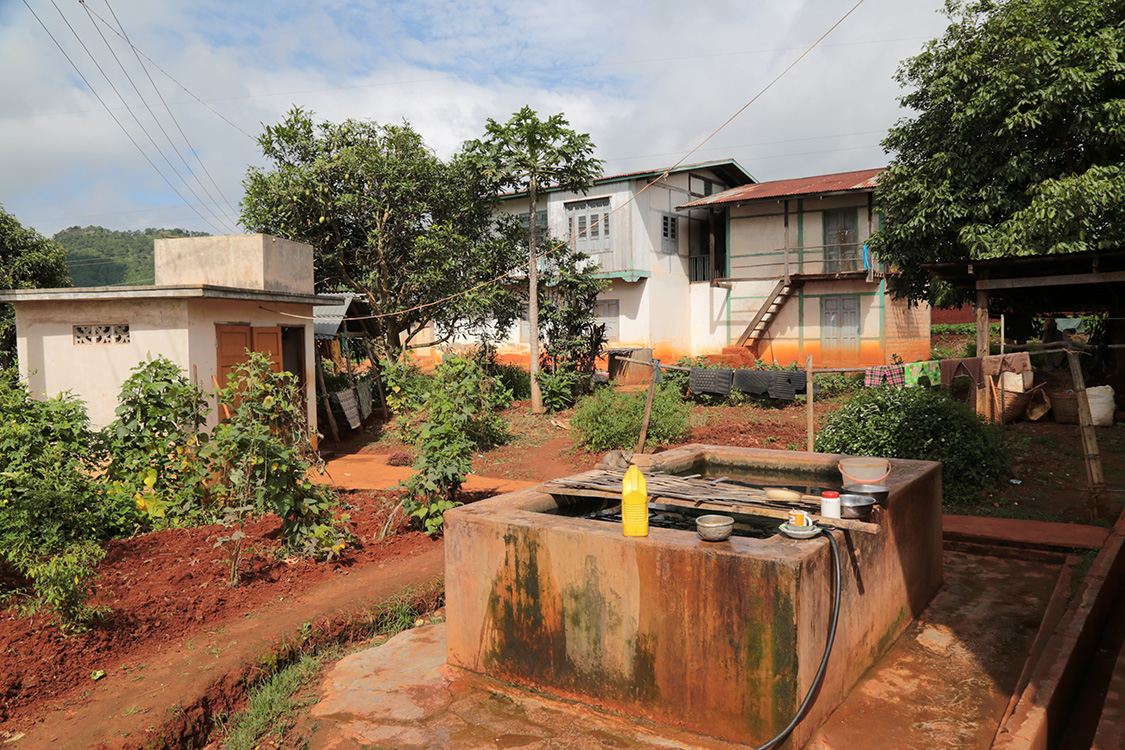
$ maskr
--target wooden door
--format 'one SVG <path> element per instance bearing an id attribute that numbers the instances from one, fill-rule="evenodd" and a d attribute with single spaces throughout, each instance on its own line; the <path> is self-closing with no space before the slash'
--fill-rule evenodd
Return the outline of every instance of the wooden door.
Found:
<path id="1" fill-rule="evenodd" d="M 254 350 L 252 331 L 250 325 L 216 325 L 217 343 L 217 354 L 218 388 L 225 388 L 231 373 L 234 367 L 246 361 L 247 357 L 247 350 Z"/>
<path id="2" fill-rule="evenodd" d="M 252 350 L 257 353 L 261 353 L 269 356 L 272 371 L 279 374 L 283 371 L 282 334 L 281 327 L 253 327 L 252 332 Z"/>

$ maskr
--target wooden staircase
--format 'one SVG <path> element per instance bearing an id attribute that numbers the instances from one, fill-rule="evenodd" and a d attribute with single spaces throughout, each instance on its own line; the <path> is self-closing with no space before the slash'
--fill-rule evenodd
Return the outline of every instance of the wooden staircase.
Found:
<path id="1" fill-rule="evenodd" d="M 755 347 L 767 331 L 785 304 L 801 285 L 800 281 L 791 277 L 787 280 L 780 279 L 775 287 L 737 341 L 736 346 L 741 347 Z"/>

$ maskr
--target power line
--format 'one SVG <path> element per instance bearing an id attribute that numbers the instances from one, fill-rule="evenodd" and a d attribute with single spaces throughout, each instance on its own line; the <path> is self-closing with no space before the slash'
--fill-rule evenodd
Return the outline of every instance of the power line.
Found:
<path id="1" fill-rule="evenodd" d="M 858 0 L 855 4 L 813 43 L 748 101 L 697 145 L 685 154 L 673 165 L 664 170 L 660 177 L 645 184 L 641 189 L 607 214 L 606 218 L 615 214 L 634 202 L 649 188 L 668 178 L 671 173 L 681 165 L 769 90 L 787 73 L 814 49 L 865 1 Z M 535 259 L 522 263 L 514 269 L 490 280 L 477 284 L 470 288 L 447 296 L 440 299 L 394 312 L 360 316 L 352 319 L 357 320 L 380 319 L 416 311 L 439 305 L 491 285 L 515 279 L 515 273 L 565 246 L 573 239 L 587 233 L 592 226 L 597 226 L 601 221 L 593 223 L 583 230 L 537 255 Z M 270 311 L 286 317 L 310 320 L 318 319 L 317 316 L 305 316 L 274 310 Z M 337 318 L 340 316 L 318 316 L 321 318 Z"/>
<path id="2" fill-rule="evenodd" d="M 105 102 L 89 82 L 78 67 L 42 20 L 31 7 L 27 0 L 23 0 L 24 4 L 74 69 L 76 73 L 90 91 L 108 112 Z M 110 112 L 111 117 L 117 125 L 150 165 L 161 177 L 169 187 L 186 204 L 190 205 L 183 196 L 152 161 L 116 116 Z M 73 29 L 55 4 L 56 9 L 64 21 L 74 34 Z M 210 223 L 203 215 L 196 211 L 195 212 L 204 222 Z M 76 33 L 76 38 L 81 42 Z M 51 0 L 53 5 L 55 0 Z"/>
<path id="3" fill-rule="evenodd" d="M 84 0 L 79 0 L 80 5 L 86 10 L 87 16 L 112 57 L 138 97 L 145 109 L 176 154 L 187 171 L 195 180 L 197 185 L 211 201 L 216 202 L 214 197 L 194 172 L 175 143 L 168 134 L 160 120 L 153 111 L 151 107 L 103 33 L 94 21 Z M 139 118 L 134 114 L 133 119 L 146 135 L 168 165 L 197 200 L 201 200 L 194 190 L 182 176 L 141 124 Z M 222 220 L 210 209 L 210 215 L 222 224 Z M 116 87 L 110 82 L 111 88 L 117 91 Z M 123 103 L 125 99 L 117 92 Z"/>

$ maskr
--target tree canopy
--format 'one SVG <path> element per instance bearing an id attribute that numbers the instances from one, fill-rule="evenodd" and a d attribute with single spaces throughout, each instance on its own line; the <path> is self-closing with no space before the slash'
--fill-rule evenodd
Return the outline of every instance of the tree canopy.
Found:
<path id="1" fill-rule="evenodd" d="M 528 197 L 528 218 L 527 226 L 530 349 L 529 368 L 531 375 L 531 407 L 534 412 L 544 411 L 538 374 L 539 367 L 539 332 L 537 243 L 539 232 L 537 220 L 538 189 L 551 186 L 585 193 L 599 172 L 602 163 L 593 157 L 594 146 L 588 134 L 580 134 L 569 128 L 569 122 L 560 114 L 541 120 L 535 111 L 526 105 L 503 125 L 490 118 L 487 123 L 485 139 L 469 144 L 472 152 L 480 155 L 487 174 L 502 187 L 526 192 Z"/>
<path id="2" fill-rule="evenodd" d="M 68 268 L 75 286 L 146 285 L 154 282 L 154 239 L 166 237 L 192 237 L 207 236 L 207 233 L 181 229 L 112 230 L 97 226 L 73 226 L 55 233 L 52 239 L 66 249 Z"/>
<path id="3" fill-rule="evenodd" d="M 952 302 L 919 263 L 1072 252 L 1125 247 L 1125 3 L 1102 0 L 947 0 L 946 12 L 951 22 L 943 36 L 930 42 L 919 55 L 904 62 L 896 79 L 911 90 L 900 101 L 917 114 L 896 123 L 883 143 L 895 155 L 878 188 L 883 226 L 870 242 L 883 259 L 900 269 L 891 286 L 898 295 Z"/>
<path id="4" fill-rule="evenodd" d="M 506 285 L 490 284 L 437 304 L 432 304 L 510 272 L 520 263 L 516 221 L 493 215 L 500 184 L 481 167 L 480 156 L 463 150 L 445 162 L 437 157 L 409 124 L 394 125 L 354 120 L 315 124 L 311 113 L 295 107 L 279 125 L 267 126 L 259 141 L 269 167 L 248 169 L 240 222 L 250 231 L 263 232 L 311 244 L 314 248 L 318 291 L 352 290 L 364 296 L 378 317 L 369 326 L 392 352 L 400 348 L 400 333 L 407 342 L 431 322 L 436 324 L 439 341 L 471 326 L 483 332 L 492 320 L 507 326 L 518 312 L 518 301 Z"/>
<path id="5" fill-rule="evenodd" d="M 66 251 L 58 244 L 46 238 L 33 229 L 23 227 L 15 217 L 8 213 L 0 205 L 0 289 L 17 289 L 67 287 L 71 285 L 66 265 Z M 13 361 L 15 352 L 15 330 L 14 315 L 11 305 L 0 305 L 0 368 L 6 367 Z"/>

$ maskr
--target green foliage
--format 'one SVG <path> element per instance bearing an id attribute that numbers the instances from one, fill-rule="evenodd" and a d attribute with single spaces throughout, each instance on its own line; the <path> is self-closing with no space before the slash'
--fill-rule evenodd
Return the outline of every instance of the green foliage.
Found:
<path id="1" fill-rule="evenodd" d="M 174 363 L 162 356 L 139 364 L 122 386 L 115 420 L 102 431 L 101 442 L 110 460 L 98 482 L 109 499 L 123 505 L 133 502 L 149 522 L 157 526 L 200 518 L 203 510 L 201 503 L 205 473 L 203 464 L 197 458 L 202 436 L 199 431 L 209 410 L 202 393 Z"/>
<path id="2" fill-rule="evenodd" d="M 72 285 L 66 267 L 66 252 L 60 245 L 44 237 L 34 230 L 23 226 L 0 206 L 0 289 L 18 289 L 64 287 Z M 15 331 L 14 314 L 10 304 L 0 304 L 0 368 L 6 368 L 14 362 L 15 352 Z"/>
<path id="3" fill-rule="evenodd" d="M 332 490 L 309 480 L 308 473 L 321 462 L 309 441 L 305 412 L 305 400 L 295 378 L 287 373 L 274 373 L 269 358 L 259 353 L 248 353 L 248 361 L 233 368 L 226 387 L 219 392 L 219 402 L 231 406 L 232 415 L 214 428 L 210 441 L 204 444 L 199 455 L 207 461 L 214 481 L 210 491 L 221 507 L 236 510 L 249 506 L 257 512 L 274 511 L 282 520 L 282 534 L 288 547 L 303 555 L 316 558 L 332 558 L 345 548 L 346 536 L 333 515 L 338 503 Z"/>
<path id="4" fill-rule="evenodd" d="M 948 0 L 946 11 L 951 21 L 946 33 L 900 67 L 897 80 L 908 90 L 900 102 L 915 114 L 892 128 L 883 145 L 897 155 L 880 180 L 878 195 L 883 215 L 882 228 L 871 240 L 872 249 L 901 272 L 891 280 L 896 293 L 950 303 L 962 298 L 935 284 L 920 263 L 1117 248 L 1125 244 L 1125 71 L 1125 7 L 1100 0 L 1009 0 L 1005 2 Z"/>
<path id="5" fill-rule="evenodd" d="M 863 387 L 864 375 L 860 373 L 856 374 L 836 373 L 816 374 L 813 381 L 819 389 L 818 397 L 829 398 L 852 394 L 860 391 Z"/>
<path id="6" fill-rule="evenodd" d="M 615 449 L 633 449 L 638 441 L 647 393 L 643 391 L 626 393 L 610 387 L 603 387 L 581 400 L 570 423 L 575 430 L 580 441 L 589 451 L 600 452 Z M 691 406 L 684 402 L 676 388 L 665 385 L 658 387 L 654 397 L 646 441 L 647 446 L 674 444 L 683 441 L 689 433 Z"/>
<path id="7" fill-rule="evenodd" d="M 388 405 L 394 414 L 404 414 L 421 409 L 430 388 L 430 380 L 412 360 L 384 359 L 380 362 L 380 371 L 383 379 Z"/>
<path id="8" fill-rule="evenodd" d="M 240 222 L 250 231 L 264 232 L 313 245 L 318 288 L 325 291 L 355 290 L 382 316 L 367 322 L 389 352 L 401 351 L 400 333 L 405 333 L 407 342 L 433 321 L 441 342 L 461 330 L 484 327 L 489 320 L 512 321 L 518 309 L 515 297 L 505 285 L 485 284 L 471 293 L 445 299 L 508 273 L 518 266 L 521 253 L 511 222 L 499 221 L 491 210 L 500 191 L 498 183 L 481 168 L 477 156 L 462 151 L 446 162 L 438 158 L 409 124 L 385 125 L 359 120 L 314 124 L 313 115 L 297 107 L 279 124 L 267 127 L 259 140 L 268 168 L 250 167 L 245 178 Z"/>
<path id="9" fill-rule="evenodd" d="M 466 144 L 466 153 L 489 179 L 495 180 L 498 190 L 509 189 L 526 193 L 528 201 L 528 217 L 537 217 L 538 191 L 550 186 L 569 191 L 585 192 L 600 172 L 602 162 L 593 157 L 594 145 L 590 137 L 570 129 L 568 121 L 560 113 L 542 121 L 535 111 L 526 105 L 503 124 L 489 118 L 484 139 Z M 589 348 L 592 297 L 587 306 L 581 299 L 583 292 L 571 287 L 569 294 L 558 295 L 563 303 L 554 316 L 557 350 L 570 352 L 560 357 L 571 363 L 570 369 L 580 373 L 587 372 L 582 360 L 573 356 L 575 346 Z M 539 309 L 540 286 L 539 281 L 540 259 L 538 222 L 529 219 L 526 234 L 529 311 L 529 327 L 532 337 L 530 358 L 532 410 L 537 412 L 541 404 L 540 384 L 535 375 L 540 366 L 538 344 L 544 333 L 540 328 Z M 584 263 L 554 261 L 557 269 L 571 269 L 583 277 L 582 286 L 591 287 L 597 283 L 588 272 L 583 271 Z M 553 255 L 569 252 L 565 247 L 554 243 Z M 574 340 L 564 340 L 563 331 L 573 331 Z M 578 319 L 565 320 L 567 308 L 576 315 Z M 545 324 L 552 325 L 549 309 L 545 309 Z M 600 342 L 591 350 L 594 357 L 600 347 Z M 566 369 L 556 363 L 554 369 Z"/>
<path id="10" fill-rule="evenodd" d="M 497 388 L 505 391 L 510 394 L 511 400 L 527 400 L 530 396 L 530 374 L 526 369 L 514 364 L 498 363 L 490 359 L 482 363 L 485 371 L 496 383 Z"/>
<path id="11" fill-rule="evenodd" d="M 576 391 L 583 379 L 582 375 L 569 368 L 557 369 L 553 371 L 542 370 L 536 375 L 541 387 L 543 405 L 547 412 L 553 413 L 569 407 L 574 403 Z"/>
<path id="12" fill-rule="evenodd" d="M 975 336 L 976 330 L 976 323 L 962 323 L 960 324 L 931 324 L 931 336 L 950 335 L 960 335 Z M 1000 335 L 1000 323 L 990 323 L 990 335 L 995 337 Z"/>
<path id="13" fill-rule="evenodd" d="M 35 591 L 29 608 L 46 607 L 55 611 L 63 628 L 80 628 L 96 611 L 85 604 L 91 592 L 100 551 L 95 542 L 133 529 L 136 512 L 131 503 L 117 504 L 100 500 L 88 476 L 96 459 L 83 403 L 66 394 L 42 401 L 31 398 L 14 370 L 0 371 L 0 562 L 31 580 Z"/>
<path id="14" fill-rule="evenodd" d="M 93 606 L 88 603 L 95 596 L 97 578 L 96 568 L 106 554 L 99 545 L 92 541 L 84 541 L 70 546 L 58 554 L 39 557 L 21 566 L 21 572 L 35 582 L 35 595 L 24 612 L 47 608 L 55 614 L 62 630 L 80 631 L 86 629 L 90 620 L 106 613 L 108 608 L 101 606 Z"/>
<path id="15" fill-rule="evenodd" d="M 196 237 L 207 236 L 207 233 L 180 229 L 111 230 L 98 226 L 72 226 L 57 233 L 51 238 L 66 250 L 66 263 L 75 286 L 148 285 L 154 282 L 154 240 L 158 238 Z"/>
<path id="16" fill-rule="evenodd" d="M 501 419 L 495 413 L 496 407 L 506 405 L 507 393 L 496 388 L 493 380 L 475 359 L 467 357 L 447 357 L 435 370 L 432 387 L 426 395 L 424 409 L 426 421 L 419 430 L 419 455 L 415 465 L 416 473 L 403 483 L 407 491 L 405 505 L 407 512 L 420 520 L 428 533 L 435 534 L 441 529 L 441 513 L 457 504 L 454 498 L 471 467 L 472 452 L 503 442 L 507 436 Z"/>
<path id="17" fill-rule="evenodd" d="M 1008 469 L 1009 458 L 994 428 L 985 424 L 966 406 L 955 401 L 942 391 L 919 388 L 880 387 L 865 390 L 833 413 L 817 437 L 815 447 L 818 452 L 938 461 L 943 464 L 943 499 L 948 504 L 972 504 L 979 501 L 980 492 L 1000 479 Z"/>

